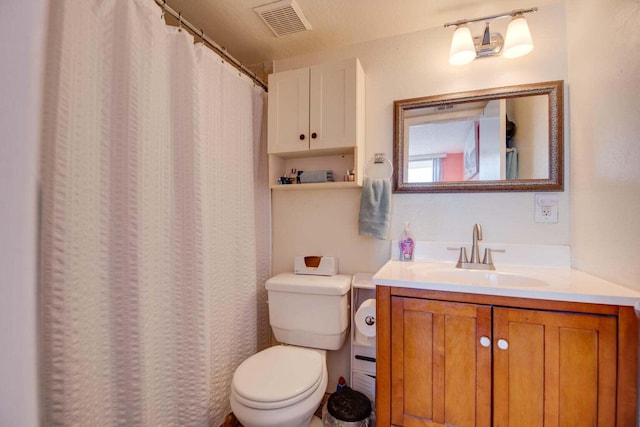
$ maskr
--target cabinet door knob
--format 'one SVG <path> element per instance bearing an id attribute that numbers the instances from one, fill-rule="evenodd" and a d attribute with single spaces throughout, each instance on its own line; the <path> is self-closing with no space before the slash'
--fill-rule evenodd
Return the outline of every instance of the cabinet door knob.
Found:
<path id="1" fill-rule="evenodd" d="M 491 345 L 491 341 L 489 337 L 485 336 L 482 336 L 480 339 L 480 345 L 483 347 L 488 347 Z"/>
<path id="2" fill-rule="evenodd" d="M 508 349 L 509 345 L 507 340 L 503 339 L 499 339 L 497 343 L 498 348 L 502 350 L 504 350 Z"/>
<path id="3" fill-rule="evenodd" d="M 312 139 L 316 139 L 317 137 L 317 133 L 313 132 L 311 135 Z"/>
<path id="4" fill-rule="evenodd" d="M 304 134 L 300 134 L 299 138 L 300 140 L 304 140 L 305 139 L 305 135 Z"/>

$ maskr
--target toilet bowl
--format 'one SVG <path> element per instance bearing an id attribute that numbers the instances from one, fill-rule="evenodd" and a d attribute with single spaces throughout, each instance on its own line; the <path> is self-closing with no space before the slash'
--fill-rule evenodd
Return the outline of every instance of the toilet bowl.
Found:
<path id="1" fill-rule="evenodd" d="M 328 378 L 326 364 L 326 352 L 322 350 L 292 346 L 279 345 L 262 351 L 245 360 L 235 371 L 232 382 L 231 407 L 234 414 L 244 427 L 306 427 L 310 425 L 314 414 L 321 402 L 326 390 Z"/>

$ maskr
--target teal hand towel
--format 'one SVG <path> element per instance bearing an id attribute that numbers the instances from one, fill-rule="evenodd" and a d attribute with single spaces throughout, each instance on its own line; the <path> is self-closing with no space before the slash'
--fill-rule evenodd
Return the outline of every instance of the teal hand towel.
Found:
<path id="1" fill-rule="evenodd" d="M 387 178 L 373 178 L 365 177 L 361 197 L 359 217 L 359 234 L 380 239 L 387 239 L 389 229 L 391 212 L 391 181 Z"/>

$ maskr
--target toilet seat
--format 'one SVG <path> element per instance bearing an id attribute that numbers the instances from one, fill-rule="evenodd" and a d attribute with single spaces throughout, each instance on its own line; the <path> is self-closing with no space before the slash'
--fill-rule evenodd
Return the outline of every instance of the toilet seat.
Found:
<path id="1" fill-rule="evenodd" d="M 308 397 L 315 392 L 322 381 L 323 373 L 326 368 L 322 351 L 306 348 L 280 345 L 271 347 L 256 354 L 245 360 L 235 371 L 232 382 L 232 392 L 236 400 L 243 405 L 257 409 L 276 409 L 292 405 Z"/>

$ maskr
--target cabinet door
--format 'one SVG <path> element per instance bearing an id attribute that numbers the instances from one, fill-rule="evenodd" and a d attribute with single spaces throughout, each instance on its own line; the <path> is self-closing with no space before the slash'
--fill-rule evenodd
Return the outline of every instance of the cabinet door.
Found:
<path id="1" fill-rule="evenodd" d="M 391 419 L 393 425 L 412 426 L 443 426 L 476 427 L 489 426 L 491 421 L 491 345 L 487 342 L 491 337 L 491 310 L 489 306 L 397 297 L 392 297 L 391 320 Z"/>
<path id="2" fill-rule="evenodd" d="M 522 427 L 609 426 L 616 426 L 616 415 L 617 325 L 615 317 L 604 316 L 502 308 L 494 308 L 494 426 L 499 427 Z"/>
<path id="3" fill-rule="evenodd" d="M 311 68 L 310 97 L 310 149 L 328 149 L 344 147 L 352 147 L 356 145 L 358 119 L 356 113 L 358 108 L 364 108 L 364 106 L 357 106 L 357 80 L 358 74 L 361 70 L 356 58 L 340 62 L 315 66 Z"/>
<path id="4" fill-rule="evenodd" d="M 307 151 L 309 147 L 309 68 L 293 70 L 269 75 L 268 124 L 268 150 L 270 154 L 303 151 Z"/>

